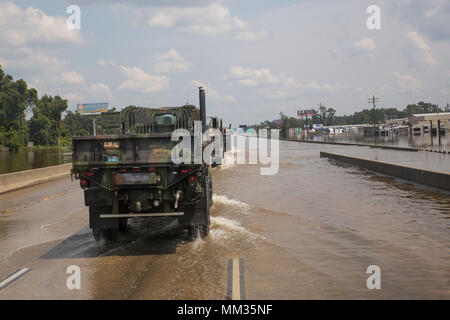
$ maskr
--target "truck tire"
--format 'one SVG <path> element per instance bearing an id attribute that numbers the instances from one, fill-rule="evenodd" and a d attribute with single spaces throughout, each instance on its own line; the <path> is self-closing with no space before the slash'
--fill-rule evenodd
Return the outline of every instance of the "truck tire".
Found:
<path id="1" fill-rule="evenodd" d="M 199 238 L 203 239 L 207 237 L 209 233 L 210 219 L 210 208 L 212 204 L 212 181 L 210 176 L 210 172 L 207 168 L 205 171 L 205 181 L 204 179 L 205 193 L 206 201 L 205 202 L 206 208 L 204 208 L 204 213 L 206 216 L 206 225 L 195 225 L 189 227 L 189 235 L 191 240 L 195 240 Z"/>
<path id="2" fill-rule="evenodd" d="M 197 239 L 203 239 L 207 237 L 209 233 L 209 225 L 204 225 L 202 226 L 190 226 L 189 229 L 189 233 L 190 239 L 194 241 Z"/>
<path id="3" fill-rule="evenodd" d="M 101 220 L 100 214 L 105 213 L 111 214 L 112 210 L 112 206 L 103 206 L 89 205 L 89 223 L 91 230 L 92 228 L 93 235 L 96 241 L 104 240 L 108 241 L 117 238 L 121 233 L 125 233 L 127 226 L 127 218 L 116 218 L 108 220 Z"/>
<path id="4" fill-rule="evenodd" d="M 201 231 L 200 229 L 201 235 L 202 238 L 206 238 L 209 234 L 209 224 L 205 226 L 201 226 Z"/>
<path id="5" fill-rule="evenodd" d="M 128 228 L 127 224 L 128 220 L 128 218 L 119 218 L 119 229 L 120 233 L 124 233 L 126 232 Z"/>
<path id="6" fill-rule="evenodd" d="M 101 240 L 105 241 L 109 241 L 112 240 L 112 233 L 110 229 L 104 229 L 94 228 L 96 229 L 92 229 L 92 232 L 95 240 L 97 241 L 101 241 Z"/>

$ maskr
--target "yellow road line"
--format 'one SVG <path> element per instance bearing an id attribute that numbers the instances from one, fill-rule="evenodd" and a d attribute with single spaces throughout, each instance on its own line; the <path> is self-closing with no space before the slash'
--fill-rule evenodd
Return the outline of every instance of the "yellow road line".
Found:
<path id="1" fill-rule="evenodd" d="M 232 300 L 241 300 L 240 287 L 240 273 L 239 258 L 233 258 L 232 265 L 232 297 L 231 295 Z"/>
<path id="2" fill-rule="evenodd" d="M 245 286 L 244 273 L 244 264 L 243 259 L 237 258 L 232 258 L 228 260 L 228 271 L 227 296 L 226 294 L 228 300 L 246 300 Z"/>

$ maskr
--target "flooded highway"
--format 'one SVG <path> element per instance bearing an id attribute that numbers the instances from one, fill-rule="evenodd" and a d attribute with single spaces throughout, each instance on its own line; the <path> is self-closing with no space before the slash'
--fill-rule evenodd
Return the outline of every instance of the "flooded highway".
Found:
<path id="1" fill-rule="evenodd" d="M 449 234 L 450 198 L 448 194 L 369 172 L 352 166 L 339 164 L 319 156 L 319 151 L 363 152 L 358 147 L 332 146 L 280 141 L 279 173 L 271 176 L 261 176 L 259 165 L 227 165 L 213 169 L 214 192 L 210 235 L 204 240 L 189 241 L 188 233 L 178 228 L 175 220 L 168 218 L 130 219 L 127 233 L 111 243 L 96 243 L 88 226 L 88 209 L 83 206 L 83 194 L 77 182 L 64 179 L 0 195 L 0 280 L 23 268 L 29 268 L 28 272 L 0 290 L 0 299 L 227 299 L 228 261 L 232 258 L 243 259 L 246 299 L 450 299 L 450 238 Z M 381 290 L 367 289 L 367 268 L 372 265 L 379 266 L 381 273 Z M 81 288 L 70 291 L 65 284 L 69 275 L 66 271 L 70 265 L 80 266 Z M 408 157 L 409 152 L 394 151 L 401 157 Z"/>

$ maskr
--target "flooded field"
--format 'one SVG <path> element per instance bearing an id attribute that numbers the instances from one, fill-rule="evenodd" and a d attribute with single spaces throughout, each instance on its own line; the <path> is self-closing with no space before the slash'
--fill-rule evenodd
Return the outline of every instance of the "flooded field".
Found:
<path id="1" fill-rule="evenodd" d="M 370 173 L 355 167 L 340 165 L 318 157 L 320 150 L 333 152 L 355 148 L 280 141 L 279 174 L 261 177 L 258 165 L 229 165 L 213 169 L 214 189 L 211 232 L 207 239 L 190 242 L 186 231 L 178 229 L 176 221 L 166 218 L 148 220 L 130 219 L 127 234 L 111 243 L 96 243 L 88 227 L 88 210 L 83 205 L 83 195 L 76 182 L 65 179 L 0 196 L 0 257 L 0 278 L 20 268 L 27 267 L 32 270 L 12 285 L 0 291 L 0 299 L 52 298 L 81 299 L 225 299 L 227 288 L 227 263 L 230 258 L 243 258 L 247 299 L 333 299 L 450 298 L 450 199 L 449 195 Z M 82 271 L 82 290 L 68 290 L 65 286 L 67 275 L 64 270 L 70 265 L 78 265 Z M 369 265 L 378 265 L 381 271 L 381 290 L 369 290 L 365 284 L 369 275 L 366 271 Z"/>

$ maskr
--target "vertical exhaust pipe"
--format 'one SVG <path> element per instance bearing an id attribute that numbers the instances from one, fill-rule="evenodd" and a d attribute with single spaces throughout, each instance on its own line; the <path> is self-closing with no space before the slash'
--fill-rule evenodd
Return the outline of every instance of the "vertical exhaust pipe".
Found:
<path id="1" fill-rule="evenodd" d="M 200 112 L 200 116 L 202 123 L 202 124 L 203 129 L 206 125 L 206 109 L 205 96 L 205 92 L 203 88 L 204 87 L 199 87 L 199 100 Z"/>

